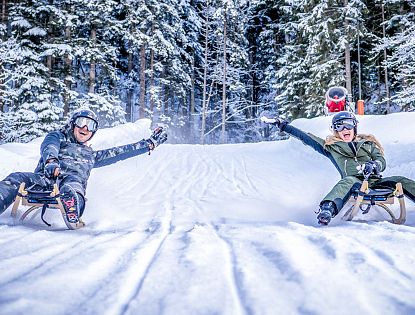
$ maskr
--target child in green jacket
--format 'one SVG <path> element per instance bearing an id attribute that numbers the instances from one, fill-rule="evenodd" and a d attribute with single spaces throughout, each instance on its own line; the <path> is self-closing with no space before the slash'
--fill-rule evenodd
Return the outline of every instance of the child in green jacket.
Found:
<path id="1" fill-rule="evenodd" d="M 402 183 L 404 194 L 413 201 L 415 202 L 415 181 L 402 176 L 394 176 L 382 178 L 379 174 L 386 169 L 386 162 L 383 149 L 378 140 L 372 135 L 357 134 L 357 124 L 358 122 L 353 113 L 349 112 L 340 112 L 333 116 L 331 126 L 333 134 L 324 139 L 318 137 L 310 133 L 306 133 L 294 127 L 281 118 L 263 119 L 265 122 L 277 125 L 279 129 L 301 140 L 305 144 L 310 146 L 330 159 L 341 175 L 341 179 L 323 199 L 320 204 L 320 208 L 317 217 L 319 224 L 327 225 L 334 216 L 338 214 L 350 197 L 354 189 L 359 189 L 365 176 L 370 174 L 369 181 L 369 188 L 394 188 L 397 182 Z"/>

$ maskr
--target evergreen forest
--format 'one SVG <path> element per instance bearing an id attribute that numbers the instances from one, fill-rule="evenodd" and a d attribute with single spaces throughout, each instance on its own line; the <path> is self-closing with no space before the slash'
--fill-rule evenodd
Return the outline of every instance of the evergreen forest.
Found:
<path id="1" fill-rule="evenodd" d="M 267 111 L 288 119 L 309 118 L 325 114 L 325 93 L 330 86 L 341 86 L 347 89 L 351 104 L 364 99 L 366 114 L 386 114 L 402 111 L 412 111 L 415 107 L 415 1 L 409 0 L 149 0 L 0 0 L 0 142 L 27 142 L 63 126 L 72 112 L 81 107 L 89 107 L 98 114 L 101 127 L 108 127 L 145 118 L 151 119 L 154 125 L 164 125 L 169 129 L 169 143 L 190 143 L 207 144 L 263 141 L 271 136 L 258 121 L 259 113 Z"/>

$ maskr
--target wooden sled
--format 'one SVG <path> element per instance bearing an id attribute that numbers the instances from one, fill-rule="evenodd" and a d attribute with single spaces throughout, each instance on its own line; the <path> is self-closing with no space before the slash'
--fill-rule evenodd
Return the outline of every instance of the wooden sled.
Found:
<path id="1" fill-rule="evenodd" d="M 48 226 L 52 225 L 46 222 L 43 216 L 48 208 L 57 209 L 59 210 L 64 221 L 67 227 L 72 230 L 81 228 L 85 226 L 85 223 L 81 220 L 77 223 L 72 223 L 68 221 L 66 215 L 60 196 L 59 190 L 57 184 L 54 184 L 52 190 L 43 191 L 39 191 L 35 190 L 25 189 L 25 183 L 22 183 L 19 188 L 16 198 L 11 211 L 11 215 L 15 221 L 17 218 L 17 211 L 20 205 L 29 207 L 19 218 L 20 223 L 23 223 L 24 219 L 31 213 L 40 208 L 42 208 L 41 215 L 41 220 Z"/>
<path id="2" fill-rule="evenodd" d="M 350 206 L 343 217 L 344 220 L 351 221 L 358 213 L 360 208 L 363 214 L 367 214 L 372 206 L 378 206 L 385 210 L 391 218 L 390 222 L 396 224 L 403 224 L 406 219 L 406 210 L 402 185 L 401 183 L 397 183 L 395 190 L 386 188 L 387 189 L 368 189 L 368 181 L 366 178 L 362 184 L 360 190 L 353 192 L 348 202 Z M 397 218 L 388 205 L 394 204 L 395 198 L 398 199 L 400 210 L 399 216 Z"/>

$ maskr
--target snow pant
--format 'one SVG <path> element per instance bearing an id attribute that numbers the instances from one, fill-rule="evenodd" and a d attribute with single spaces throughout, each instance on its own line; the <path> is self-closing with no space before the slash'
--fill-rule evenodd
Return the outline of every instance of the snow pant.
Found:
<path id="1" fill-rule="evenodd" d="M 321 203 L 325 201 L 332 201 L 336 204 L 337 211 L 334 215 L 338 213 L 342 209 L 344 205 L 349 199 L 352 193 L 356 189 L 360 189 L 363 180 L 357 177 L 353 176 L 346 176 L 339 181 L 332 189 L 323 199 Z M 396 183 L 400 182 L 402 184 L 404 195 L 410 199 L 415 203 L 415 181 L 407 178 L 403 176 L 392 176 L 379 179 L 369 179 L 369 188 L 373 189 L 380 188 L 387 188 L 396 189 Z"/>
<path id="2" fill-rule="evenodd" d="M 47 188 L 49 185 L 48 181 L 43 174 L 27 172 L 15 172 L 7 176 L 4 180 L 0 181 L 0 214 L 2 213 L 14 202 L 17 195 L 20 184 L 24 182 L 26 187 L 29 187 L 35 185 Z M 71 186 L 77 192 L 79 199 L 79 213 L 81 217 L 85 207 L 85 200 L 83 195 L 80 189 L 82 186 L 79 182 L 75 181 L 70 176 L 62 178 L 64 179 L 58 181 L 58 186 L 61 187 L 65 184 Z"/>

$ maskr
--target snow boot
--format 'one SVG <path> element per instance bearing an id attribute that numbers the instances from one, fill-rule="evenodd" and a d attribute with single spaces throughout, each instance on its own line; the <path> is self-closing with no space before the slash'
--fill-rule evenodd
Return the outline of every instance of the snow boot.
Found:
<path id="1" fill-rule="evenodd" d="M 318 223 L 322 225 L 326 225 L 330 222 L 332 217 L 334 217 L 337 213 L 337 208 L 334 202 L 325 200 L 327 201 L 323 201 L 320 205 L 320 209 L 317 216 L 318 222 Z"/>
<path id="2" fill-rule="evenodd" d="M 62 203 L 64 209 L 66 214 L 66 220 L 64 220 L 68 222 L 71 227 L 76 227 L 76 226 L 79 221 L 79 199 L 78 195 L 74 189 L 70 186 L 68 185 L 64 185 L 61 189 L 61 196 L 60 196 Z"/>

